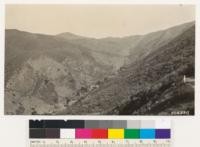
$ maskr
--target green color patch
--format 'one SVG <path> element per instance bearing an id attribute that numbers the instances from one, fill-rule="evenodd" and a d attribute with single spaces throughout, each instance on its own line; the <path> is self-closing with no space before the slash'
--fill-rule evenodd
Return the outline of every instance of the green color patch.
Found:
<path id="1" fill-rule="evenodd" d="M 127 139 L 136 139 L 140 138 L 140 130 L 138 129 L 125 129 L 124 134 L 124 138 Z"/>

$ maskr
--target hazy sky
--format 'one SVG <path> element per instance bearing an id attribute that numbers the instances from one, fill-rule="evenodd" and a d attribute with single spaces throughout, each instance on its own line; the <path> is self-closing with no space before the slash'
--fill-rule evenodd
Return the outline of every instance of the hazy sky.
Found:
<path id="1" fill-rule="evenodd" d="M 111 36 L 116 37 L 126 36 L 130 35 L 143 34 L 154 31 L 167 28 L 175 25 L 194 20 L 195 18 L 195 7 L 191 5 L 127 5 L 6 5 L 6 29 L 17 29 L 30 32 L 37 33 L 52 34 L 56 34 L 64 32 L 69 32 L 85 36 L 98 38 Z"/>

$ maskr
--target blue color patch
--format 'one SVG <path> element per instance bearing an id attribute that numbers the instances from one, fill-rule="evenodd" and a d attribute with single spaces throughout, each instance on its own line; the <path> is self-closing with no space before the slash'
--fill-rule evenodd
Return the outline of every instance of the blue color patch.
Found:
<path id="1" fill-rule="evenodd" d="M 155 139 L 155 129 L 140 129 L 140 139 Z"/>

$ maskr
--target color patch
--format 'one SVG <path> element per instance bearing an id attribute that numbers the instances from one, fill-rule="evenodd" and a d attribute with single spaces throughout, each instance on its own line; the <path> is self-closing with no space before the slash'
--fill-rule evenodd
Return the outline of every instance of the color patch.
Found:
<path id="1" fill-rule="evenodd" d="M 60 129 L 55 129 L 51 128 L 49 129 L 45 129 L 45 134 L 46 138 L 60 138 Z"/>
<path id="2" fill-rule="evenodd" d="M 139 120 L 128 120 L 127 123 L 127 128 L 134 129 L 139 129 L 141 125 L 141 121 Z"/>
<path id="3" fill-rule="evenodd" d="M 162 119 L 160 120 L 156 120 L 155 124 L 155 128 L 158 129 L 170 129 L 171 128 L 171 124 L 170 120 Z"/>
<path id="4" fill-rule="evenodd" d="M 88 139 L 92 138 L 92 130 L 90 129 L 76 129 L 75 133 L 75 137 L 78 139 Z"/>
<path id="5" fill-rule="evenodd" d="M 44 120 L 38 121 L 40 120 L 29 120 L 29 128 L 44 128 L 45 126 Z"/>
<path id="6" fill-rule="evenodd" d="M 155 129 L 140 129 L 140 139 L 155 139 Z"/>
<path id="7" fill-rule="evenodd" d="M 65 124 L 65 128 L 84 128 L 85 121 L 83 120 L 67 120 Z"/>
<path id="8" fill-rule="evenodd" d="M 127 139 L 136 139 L 140 138 L 140 130 L 138 129 L 125 129 L 124 132 L 125 130 L 124 134 L 124 138 Z"/>
<path id="9" fill-rule="evenodd" d="M 108 138 L 108 130 L 106 129 L 92 129 L 92 138 L 94 138 L 99 139 L 97 138 L 101 139 L 99 138 L 106 139 Z"/>
<path id="10" fill-rule="evenodd" d="M 112 128 L 112 120 L 100 120 L 99 123 L 99 127 L 97 128 Z"/>
<path id="11" fill-rule="evenodd" d="M 141 128 L 142 129 L 146 129 L 155 128 L 155 121 L 151 120 L 145 120 L 141 121 L 140 129 Z"/>
<path id="12" fill-rule="evenodd" d="M 113 121 L 112 122 L 112 128 L 116 128 L 114 129 L 119 128 L 119 129 L 122 128 L 127 128 L 127 122 L 124 120 L 115 120 Z"/>
<path id="13" fill-rule="evenodd" d="M 85 123 L 85 128 L 99 128 L 99 121 L 97 120 L 86 120 Z"/>
<path id="14" fill-rule="evenodd" d="M 170 129 L 156 129 L 156 139 L 167 139 L 171 137 L 171 134 Z"/>
<path id="15" fill-rule="evenodd" d="M 60 138 L 74 139 L 75 139 L 75 129 L 61 129 L 60 132 Z"/>
<path id="16" fill-rule="evenodd" d="M 108 129 L 108 139 L 123 139 L 124 137 L 124 129 Z"/>
<path id="17" fill-rule="evenodd" d="M 65 121 L 63 120 L 47 120 L 43 123 L 45 124 L 45 128 L 63 128 L 65 124 Z"/>
<path id="18" fill-rule="evenodd" d="M 30 129 L 29 132 L 29 138 L 45 138 L 45 129 Z"/>

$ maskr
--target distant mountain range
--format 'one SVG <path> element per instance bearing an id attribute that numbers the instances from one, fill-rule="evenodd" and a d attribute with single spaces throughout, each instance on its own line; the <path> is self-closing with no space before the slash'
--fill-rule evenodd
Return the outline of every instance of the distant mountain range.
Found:
<path id="1" fill-rule="evenodd" d="M 17 30 L 6 30 L 5 35 L 5 114 L 95 114 L 136 115 L 140 114 L 144 115 L 149 114 L 170 114 L 174 111 L 184 111 L 194 114 L 194 89 L 181 81 L 184 75 L 194 78 L 195 31 L 195 23 L 191 22 L 167 29 L 143 35 L 129 36 L 121 38 L 113 38 L 111 37 L 99 39 L 85 37 L 76 35 L 68 32 L 55 35 L 34 34 Z"/>

